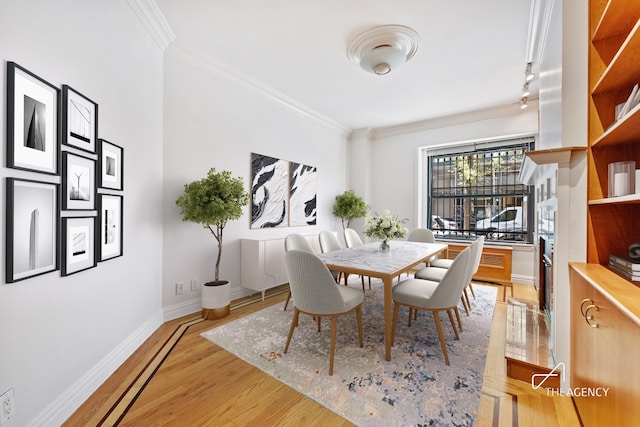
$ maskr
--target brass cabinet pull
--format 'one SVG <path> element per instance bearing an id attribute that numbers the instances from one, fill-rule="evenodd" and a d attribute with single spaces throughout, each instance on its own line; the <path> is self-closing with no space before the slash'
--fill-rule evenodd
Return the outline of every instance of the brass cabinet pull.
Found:
<path id="1" fill-rule="evenodd" d="M 591 305 L 593 305 L 593 301 L 590 299 L 587 298 L 583 299 L 580 305 L 580 311 L 584 318 L 586 315 L 584 308 L 585 303 L 587 303 Z"/>
<path id="2" fill-rule="evenodd" d="M 590 304 L 585 310 L 584 316 L 586 321 L 589 326 L 593 328 L 597 328 L 598 327 L 598 323 L 597 322 L 591 323 L 591 319 L 592 321 L 594 316 L 588 315 L 590 309 L 595 309 L 595 311 L 599 311 L 599 309 L 596 305 Z"/>

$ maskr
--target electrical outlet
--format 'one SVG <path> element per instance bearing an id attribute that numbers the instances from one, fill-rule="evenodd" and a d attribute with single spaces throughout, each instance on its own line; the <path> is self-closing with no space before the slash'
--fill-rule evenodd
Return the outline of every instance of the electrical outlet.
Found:
<path id="1" fill-rule="evenodd" d="M 0 424 L 3 424 L 9 420 L 15 413 L 14 389 L 12 388 L 0 396 Z"/>
<path id="2" fill-rule="evenodd" d="M 183 294 L 184 288 L 184 283 L 182 282 L 177 282 L 176 285 L 176 291 L 175 289 L 176 295 L 180 295 Z"/>
<path id="3" fill-rule="evenodd" d="M 191 291 L 197 291 L 198 289 L 198 279 L 191 279 L 190 286 L 191 284 Z"/>

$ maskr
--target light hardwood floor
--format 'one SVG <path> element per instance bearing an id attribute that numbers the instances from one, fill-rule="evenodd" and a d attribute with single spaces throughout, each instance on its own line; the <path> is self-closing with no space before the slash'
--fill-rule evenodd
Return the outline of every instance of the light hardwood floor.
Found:
<path id="1" fill-rule="evenodd" d="M 283 304 L 287 294 L 282 288 L 270 292 L 264 302 L 255 297 L 233 302 L 231 315 L 219 321 L 203 321 L 197 314 L 165 323 L 66 421 L 65 426 L 160 426 L 351 426 L 350 422 L 201 337 L 200 333 L 274 304 Z M 533 390 L 529 384 L 506 377 L 504 354 L 506 305 L 499 290 L 495 311 L 481 398 L 476 422 L 478 426 L 580 426 L 571 398 L 566 397 L 548 397 L 545 392 Z M 536 299 L 536 294 L 532 287 L 513 285 L 514 297 Z"/>

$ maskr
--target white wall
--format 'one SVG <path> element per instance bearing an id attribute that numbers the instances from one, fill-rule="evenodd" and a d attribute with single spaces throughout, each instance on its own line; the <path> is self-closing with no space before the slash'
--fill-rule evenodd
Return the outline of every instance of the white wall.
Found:
<path id="1" fill-rule="evenodd" d="M 371 205 L 371 212 L 381 212 L 387 209 L 399 214 L 400 218 L 408 218 L 406 225 L 409 229 L 424 226 L 419 219 L 419 197 L 421 177 L 419 159 L 419 149 L 428 146 L 519 135 L 535 135 L 538 131 L 537 102 L 532 102 L 529 109 L 522 110 L 516 105 L 510 107 L 467 114 L 372 131 L 358 131 L 352 137 L 350 147 L 351 171 L 350 184 L 353 189 L 364 197 L 366 202 Z M 514 279 L 530 284 L 533 277 L 533 252 L 519 250 L 513 268 Z M 361 159 L 369 159 L 370 163 L 367 168 L 361 168 Z"/>
<path id="2" fill-rule="evenodd" d="M 6 254 L 4 244 L 0 246 L 2 265 L 0 292 L 0 320 L 2 340 L 0 346 L 0 393 L 14 388 L 16 414 L 5 426 L 60 425 L 162 321 L 160 285 L 161 280 L 162 214 L 161 210 L 162 154 L 162 53 L 146 32 L 125 1 L 23 0 L 18 2 L 3 2 L 0 18 L 0 55 L 2 62 L 0 93 L 0 134 L 6 135 L 6 61 L 14 61 L 58 87 L 67 83 L 99 104 L 99 136 L 124 147 L 124 256 L 100 264 L 95 268 L 62 278 L 58 271 L 12 284 L 4 284 Z M 0 153 L 0 175 L 39 179 L 44 176 L 7 168 L 4 148 Z M 0 241 L 5 242 L 5 226 L 0 231 Z M 44 177 L 47 181 L 60 182 L 60 177 Z M 2 190 L 2 205 L 4 210 L 5 194 Z"/>
<path id="3" fill-rule="evenodd" d="M 165 61 L 164 225 L 163 298 L 167 319 L 199 309 L 200 288 L 192 292 L 188 283 L 195 278 L 200 284 L 213 279 L 217 248 L 215 240 L 208 230 L 197 224 L 182 221 L 175 201 L 182 193 L 184 184 L 204 177 L 210 168 L 231 171 L 233 176 L 242 177 L 248 192 L 250 183 L 250 154 L 254 152 L 318 167 L 317 194 L 317 226 L 287 227 L 260 230 L 250 229 L 249 205 L 243 209 L 243 217 L 228 224 L 224 231 L 224 242 L 220 273 L 220 279 L 229 280 L 232 286 L 232 299 L 248 294 L 240 285 L 240 239 L 273 236 L 284 236 L 289 233 L 311 234 L 323 229 L 341 230 L 341 222 L 331 214 L 335 196 L 345 191 L 347 166 L 346 155 L 346 137 L 341 133 L 295 111 L 261 91 L 225 71 L 209 60 L 187 51 L 178 46 L 170 45 Z M 186 283 L 183 295 L 175 295 L 175 284 L 178 280 Z"/>

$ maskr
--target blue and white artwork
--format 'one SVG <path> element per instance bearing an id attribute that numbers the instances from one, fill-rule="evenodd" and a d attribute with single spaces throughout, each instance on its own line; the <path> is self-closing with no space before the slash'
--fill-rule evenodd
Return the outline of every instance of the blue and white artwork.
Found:
<path id="1" fill-rule="evenodd" d="M 316 225 L 317 174 L 317 168 L 293 162 L 289 162 L 289 225 L 293 226 Z"/>
<path id="2" fill-rule="evenodd" d="M 259 154 L 251 153 L 251 228 L 265 228 L 284 227 L 288 225 L 288 161 Z"/>

